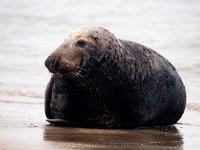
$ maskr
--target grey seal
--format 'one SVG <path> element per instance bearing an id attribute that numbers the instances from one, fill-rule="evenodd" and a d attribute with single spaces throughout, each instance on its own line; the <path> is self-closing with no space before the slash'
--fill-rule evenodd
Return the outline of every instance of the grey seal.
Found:
<path id="1" fill-rule="evenodd" d="M 133 128 L 145 126 L 159 126 L 175 124 L 181 117 L 184 112 L 186 103 L 186 94 L 185 87 L 174 66 L 165 58 L 153 50 L 138 43 L 119 39 L 108 30 L 102 27 L 89 26 L 81 28 L 73 32 L 57 49 L 52 52 L 45 62 L 45 65 L 52 74 L 50 81 L 46 87 L 45 98 L 45 112 L 47 119 L 50 123 L 58 125 L 87 127 L 104 128 Z"/>

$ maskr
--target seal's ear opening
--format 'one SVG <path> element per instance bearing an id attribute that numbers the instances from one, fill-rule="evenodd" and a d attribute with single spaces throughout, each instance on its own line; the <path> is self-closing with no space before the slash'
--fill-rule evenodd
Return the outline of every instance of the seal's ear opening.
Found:
<path id="1" fill-rule="evenodd" d="M 99 40 L 99 38 L 98 37 L 94 37 L 94 39 L 97 43 Z"/>

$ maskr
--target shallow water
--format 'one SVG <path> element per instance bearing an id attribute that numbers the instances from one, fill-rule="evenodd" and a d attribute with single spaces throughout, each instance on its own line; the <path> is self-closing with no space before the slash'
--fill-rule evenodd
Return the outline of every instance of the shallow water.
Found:
<path id="1" fill-rule="evenodd" d="M 187 98 L 190 108 L 199 111 L 200 107 L 199 93 L 200 81 L 200 9 L 200 0 L 170 0 L 166 1 L 158 0 L 134 0 L 130 1 L 118 0 L 112 0 L 108 1 L 104 0 L 99 1 L 95 0 L 82 1 L 78 0 L 61 0 L 57 1 L 51 0 L 36 1 L 32 0 L 19 0 L 15 1 L 11 0 L 0 0 L 0 88 L 0 101 L 24 102 L 28 103 L 33 102 L 39 103 L 43 101 L 43 96 L 45 87 L 51 75 L 44 66 L 44 62 L 46 58 L 67 36 L 70 32 L 78 27 L 89 25 L 100 25 L 109 29 L 118 37 L 122 39 L 132 40 L 143 44 L 152 48 L 167 58 L 175 65 L 185 84 L 187 91 Z"/>

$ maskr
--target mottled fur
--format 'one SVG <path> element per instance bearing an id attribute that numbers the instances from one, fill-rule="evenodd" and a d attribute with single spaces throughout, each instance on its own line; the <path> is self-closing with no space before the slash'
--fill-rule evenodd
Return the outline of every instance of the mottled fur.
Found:
<path id="1" fill-rule="evenodd" d="M 109 31 L 101 27 L 84 27 L 73 33 L 65 40 L 63 44 L 52 53 L 47 59 L 45 64 L 49 71 L 53 73 L 51 81 L 47 86 L 45 97 L 45 112 L 49 122 L 56 124 L 60 124 L 68 126 L 79 126 L 103 128 L 133 128 L 143 126 L 149 126 L 170 125 L 176 123 L 180 118 L 184 112 L 186 101 L 186 97 L 185 88 L 181 79 L 173 66 L 163 57 L 151 49 L 137 43 L 118 39 Z"/>

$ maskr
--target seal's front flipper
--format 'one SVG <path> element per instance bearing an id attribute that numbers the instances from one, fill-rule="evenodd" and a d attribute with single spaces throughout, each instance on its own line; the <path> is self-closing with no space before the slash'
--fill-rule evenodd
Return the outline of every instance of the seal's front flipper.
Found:
<path id="1" fill-rule="evenodd" d="M 77 125 L 75 123 L 62 119 L 49 119 L 45 120 L 52 124 L 60 126 L 72 126 Z"/>
<path id="2" fill-rule="evenodd" d="M 54 76 L 53 74 L 49 82 L 46 87 L 45 94 L 45 103 L 44 104 L 46 117 L 50 119 L 53 119 L 51 112 L 50 105 L 52 93 L 52 89 L 54 81 Z"/>

